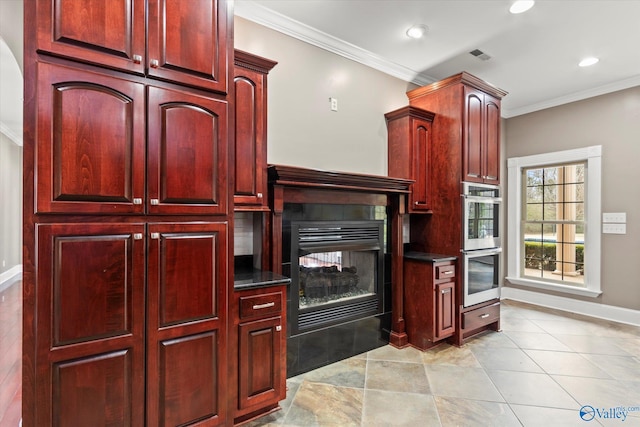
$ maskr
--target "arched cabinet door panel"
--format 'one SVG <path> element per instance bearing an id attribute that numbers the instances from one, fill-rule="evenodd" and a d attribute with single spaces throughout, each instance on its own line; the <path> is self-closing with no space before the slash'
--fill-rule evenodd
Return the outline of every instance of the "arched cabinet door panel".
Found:
<path id="1" fill-rule="evenodd" d="M 145 112 L 144 85 L 122 79 L 63 66 L 41 63 L 38 67 L 38 93 L 36 167 L 36 211 L 62 213 L 142 213 L 144 209 L 145 131 L 144 120 Z"/>
<path id="2" fill-rule="evenodd" d="M 148 174 L 147 183 L 148 189 L 147 212 L 153 214 L 213 214 L 226 213 L 227 209 L 228 182 L 227 178 L 227 110 L 229 105 L 225 102 L 189 93 L 150 86 L 148 90 Z"/>

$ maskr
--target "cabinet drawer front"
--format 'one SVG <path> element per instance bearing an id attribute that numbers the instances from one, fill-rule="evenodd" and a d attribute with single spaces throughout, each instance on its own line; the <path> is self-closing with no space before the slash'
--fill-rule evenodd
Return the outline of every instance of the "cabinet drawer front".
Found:
<path id="1" fill-rule="evenodd" d="M 467 312 L 462 314 L 462 328 L 468 330 L 472 330 L 494 322 L 498 321 L 500 316 L 500 302 L 492 305 Z"/>
<path id="2" fill-rule="evenodd" d="M 240 318 L 242 319 L 254 317 L 262 317 L 274 314 L 281 313 L 282 309 L 282 292 L 275 292 L 266 294 L 244 297 L 240 297 Z"/>
<path id="3" fill-rule="evenodd" d="M 455 278 L 455 265 L 444 265 L 440 266 L 436 266 L 435 269 L 435 275 L 436 280 L 451 279 Z"/>

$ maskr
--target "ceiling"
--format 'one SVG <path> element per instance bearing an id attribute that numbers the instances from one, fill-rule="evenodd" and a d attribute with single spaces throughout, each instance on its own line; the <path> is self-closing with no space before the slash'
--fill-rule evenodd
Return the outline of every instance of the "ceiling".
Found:
<path id="1" fill-rule="evenodd" d="M 326 49 L 405 80 L 424 85 L 463 71 L 469 72 L 508 92 L 502 103 L 502 115 L 508 118 L 550 107 L 640 85 L 640 0 L 540 0 L 527 12 L 515 15 L 508 12 L 511 0 L 235 0 L 236 15 Z M 429 31 L 422 40 L 414 40 L 406 37 L 406 30 L 414 24 L 425 24 Z M 586 56 L 597 56 L 601 62 L 591 67 L 578 67 L 578 62 Z M 492 58 L 485 61 L 469 54 L 477 48 Z"/>

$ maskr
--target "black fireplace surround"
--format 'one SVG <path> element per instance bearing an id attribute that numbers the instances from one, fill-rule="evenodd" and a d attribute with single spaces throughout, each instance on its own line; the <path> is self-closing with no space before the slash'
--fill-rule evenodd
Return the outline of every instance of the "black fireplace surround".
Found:
<path id="1" fill-rule="evenodd" d="M 283 236 L 282 273 L 292 279 L 287 300 L 288 325 L 287 354 L 287 376 L 291 377 L 387 344 L 391 327 L 391 296 L 390 261 L 386 244 L 389 240 L 386 234 L 387 207 L 381 206 L 285 203 L 283 213 Z"/>

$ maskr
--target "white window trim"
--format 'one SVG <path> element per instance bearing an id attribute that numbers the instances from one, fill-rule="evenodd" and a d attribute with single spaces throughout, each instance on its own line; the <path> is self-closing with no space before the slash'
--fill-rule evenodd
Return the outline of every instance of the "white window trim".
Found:
<path id="1" fill-rule="evenodd" d="M 509 250 L 508 259 L 508 274 L 506 278 L 510 283 L 536 288 L 583 296 L 596 297 L 601 294 L 601 179 L 602 171 L 601 167 L 602 145 L 583 148 L 514 158 L 509 158 L 507 162 L 508 170 L 508 246 Z M 521 253 L 522 177 L 522 169 L 539 166 L 547 166 L 580 161 L 587 161 L 586 187 L 587 203 L 585 217 L 585 277 L 584 287 L 559 284 L 521 277 Z"/>

